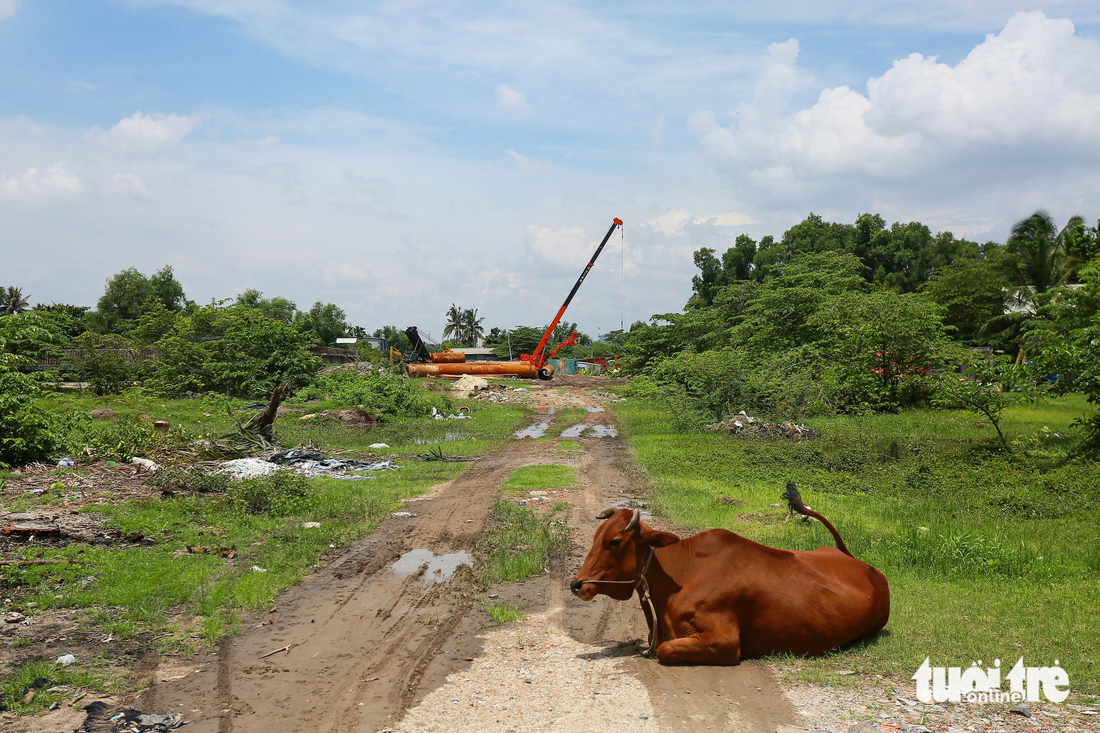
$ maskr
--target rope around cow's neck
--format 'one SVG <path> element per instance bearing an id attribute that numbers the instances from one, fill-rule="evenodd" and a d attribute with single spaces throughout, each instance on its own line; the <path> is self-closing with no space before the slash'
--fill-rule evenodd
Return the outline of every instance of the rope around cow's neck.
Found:
<path id="1" fill-rule="evenodd" d="M 633 584 L 639 591 L 642 602 L 648 605 L 652 620 L 649 646 L 643 655 L 647 657 L 654 657 L 659 643 L 659 623 L 646 577 L 645 577 L 654 555 L 655 548 L 650 545 L 648 557 L 637 577 L 633 580 L 622 581 L 600 580 L 585 580 L 584 583 L 623 584 Z M 641 589 L 637 588 L 640 583 Z"/>

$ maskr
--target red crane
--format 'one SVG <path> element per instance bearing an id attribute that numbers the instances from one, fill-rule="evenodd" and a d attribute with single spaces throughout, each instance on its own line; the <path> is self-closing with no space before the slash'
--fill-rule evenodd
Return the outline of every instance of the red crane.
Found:
<path id="1" fill-rule="evenodd" d="M 538 376 L 542 379 L 550 379 L 553 373 L 552 369 L 547 369 L 547 362 L 553 358 L 563 346 L 575 344 L 576 332 L 572 332 L 569 337 L 556 347 L 548 358 L 544 351 L 553 332 L 561 320 L 568 306 L 589 273 L 616 228 L 623 225 L 623 220 L 616 218 L 592 256 L 590 261 L 584 269 L 536 348 L 532 354 L 521 354 L 520 359 L 533 365 L 538 369 Z"/>

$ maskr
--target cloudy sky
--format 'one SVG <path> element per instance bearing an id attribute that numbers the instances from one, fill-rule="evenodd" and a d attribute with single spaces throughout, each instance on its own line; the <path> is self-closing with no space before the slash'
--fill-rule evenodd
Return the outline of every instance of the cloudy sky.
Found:
<path id="1" fill-rule="evenodd" d="M 190 298 L 205 302 L 253 287 L 307 305 L 318 299 L 337 303 L 366 328 L 415 324 L 438 335 L 447 306 L 477 307 L 490 327 L 548 322 L 614 216 L 625 219 L 568 313 L 590 334 L 681 307 L 690 293 L 693 251 L 703 245 L 723 250 L 739 233 L 779 235 L 811 211 L 844 222 L 870 210 L 890 220 L 915 220 L 981 241 L 1003 239 L 1010 223 L 1041 207 L 1094 222 L 1100 213 L 1100 4 L 1090 1 L 951 0 L 633 3 L 293 0 L 0 0 L 0 284 L 21 286 L 33 301 L 94 305 L 108 276 L 131 265 L 147 273 L 171 263 Z"/>

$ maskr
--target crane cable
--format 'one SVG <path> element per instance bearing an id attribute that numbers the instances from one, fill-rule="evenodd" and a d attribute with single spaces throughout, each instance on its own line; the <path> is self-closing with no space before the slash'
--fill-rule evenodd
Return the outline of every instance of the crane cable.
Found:
<path id="1" fill-rule="evenodd" d="M 621 244 L 621 302 L 620 325 L 620 333 L 624 330 L 625 294 L 625 226 L 621 226 L 620 229 L 622 246 Z"/>

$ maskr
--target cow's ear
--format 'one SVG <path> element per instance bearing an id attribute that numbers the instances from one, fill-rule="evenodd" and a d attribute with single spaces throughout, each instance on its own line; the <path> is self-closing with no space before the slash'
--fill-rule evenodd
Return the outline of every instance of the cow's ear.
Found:
<path id="1" fill-rule="evenodd" d="M 679 537 L 672 533 L 655 530 L 644 523 L 640 523 L 640 539 L 642 543 L 654 547 L 662 547 L 670 545 L 680 541 Z"/>

